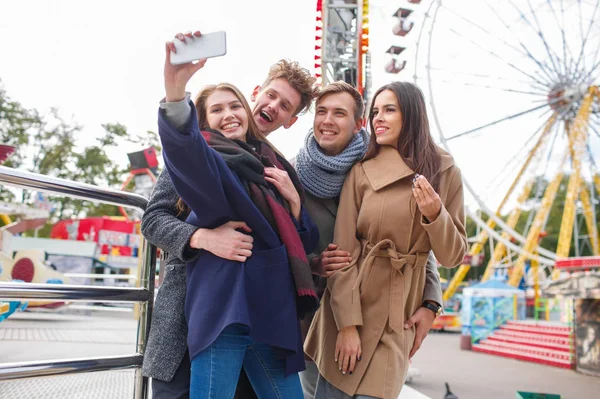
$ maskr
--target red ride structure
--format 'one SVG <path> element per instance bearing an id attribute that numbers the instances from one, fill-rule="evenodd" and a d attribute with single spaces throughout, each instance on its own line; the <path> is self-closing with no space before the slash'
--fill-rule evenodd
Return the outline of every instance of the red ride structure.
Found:
<path id="1" fill-rule="evenodd" d="M 342 80 L 358 88 L 362 95 L 367 98 L 371 83 L 370 70 L 369 39 L 369 0 L 317 0 L 316 5 L 315 67 L 315 76 L 322 85 Z"/>

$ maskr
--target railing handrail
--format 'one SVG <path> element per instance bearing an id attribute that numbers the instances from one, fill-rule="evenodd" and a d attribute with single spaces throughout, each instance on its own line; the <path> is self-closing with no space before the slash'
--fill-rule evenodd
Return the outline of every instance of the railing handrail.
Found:
<path id="1" fill-rule="evenodd" d="M 38 284 L 6 283 L 0 284 L 0 298 L 14 298 L 53 300 L 119 302 L 140 302 L 137 335 L 136 353 L 131 355 L 103 358 L 90 358 L 41 362 L 24 362 L 17 364 L 0 365 L 0 380 L 38 377 L 42 376 L 127 368 L 135 368 L 134 399 L 146 398 L 148 394 L 148 379 L 142 376 L 140 368 L 149 329 L 154 297 L 154 280 L 156 269 L 156 248 L 144 239 L 139 282 L 140 287 L 97 287 L 51 284 Z M 0 184 L 18 188 L 27 189 L 120 206 L 145 210 L 148 200 L 141 195 L 67 180 L 0 166 Z"/>
<path id="2" fill-rule="evenodd" d="M 12 186 L 17 188 L 30 189 L 37 191 L 41 191 L 52 194 L 58 194 L 85 200 L 97 201 L 108 204 L 130 208 L 136 208 L 143 211 L 147 205 L 148 199 L 138 194 L 118 190 L 109 188 L 104 188 L 85 183 L 82 183 L 21 170 L 0 166 L 0 183 Z"/>
<path id="3" fill-rule="evenodd" d="M 140 287 L 115 287 L 76 285 L 58 284 L 40 284 L 16 282 L 0 282 L 0 300 L 11 301 L 48 300 L 57 300 L 85 302 L 146 302 L 149 298 L 149 293 L 148 289 Z"/>
<path id="4" fill-rule="evenodd" d="M 44 376 L 53 376 L 88 372 L 103 371 L 141 367 L 143 356 L 138 354 L 131 355 L 95 357 L 72 359 L 62 359 L 58 368 L 56 361 L 26 362 L 0 363 L 0 381 L 11 380 Z"/>
<path id="5" fill-rule="evenodd" d="M 488 336 L 490 333 L 498 328 L 509 320 L 513 319 L 514 314 L 501 319 L 498 323 L 494 318 L 491 325 L 486 325 L 485 330 L 475 324 L 480 320 L 487 319 L 490 314 L 488 310 L 484 313 L 476 313 L 470 324 L 473 329 L 471 335 L 471 339 L 473 343 L 475 343 Z M 503 307 L 507 303 L 519 300 L 514 294 L 513 296 L 509 296 L 499 299 L 496 303 L 492 304 L 492 313 L 495 314 L 497 309 Z M 476 326 L 481 331 L 477 334 L 474 329 Z"/>

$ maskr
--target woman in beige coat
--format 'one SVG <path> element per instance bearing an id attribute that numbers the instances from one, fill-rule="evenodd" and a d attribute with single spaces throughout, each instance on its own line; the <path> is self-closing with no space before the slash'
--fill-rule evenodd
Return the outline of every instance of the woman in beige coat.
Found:
<path id="1" fill-rule="evenodd" d="M 460 171 L 450 155 L 435 145 L 430 134 L 424 99 L 420 89 L 411 83 L 395 82 L 382 87 L 375 94 L 369 116 L 371 135 L 370 147 L 364 160 L 354 166 L 346 180 L 341 195 L 333 243 L 352 254 L 353 263 L 330 276 L 325 293 L 306 340 L 305 351 L 317 364 L 320 374 L 315 398 L 333 398 L 367 397 L 397 399 L 404 381 L 409 365 L 409 353 L 414 339 L 415 327 L 405 329 L 405 320 L 422 305 L 427 257 L 431 249 L 443 267 L 454 267 L 461 263 L 467 249 L 462 179 Z"/>

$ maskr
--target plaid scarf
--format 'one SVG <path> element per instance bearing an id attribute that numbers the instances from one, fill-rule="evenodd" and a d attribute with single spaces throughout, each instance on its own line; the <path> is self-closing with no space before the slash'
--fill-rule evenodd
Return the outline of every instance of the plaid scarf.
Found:
<path id="1" fill-rule="evenodd" d="M 276 167 L 286 171 L 290 177 L 303 202 L 304 198 L 302 187 L 294 170 L 287 160 L 275 153 L 267 143 L 261 141 L 249 139 L 248 143 L 238 140 L 230 140 L 217 131 L 206 129 L 201 132 L 209 146 L 219 153 L 231 170 L 236 173 L 243 183 L 252 201 L 279 237 L 287 251 L 290 269 L 296 288 L 296 300 L 297 310 L 300 318 L 315 311 L 319 305 L 319 299 L 316 292 L 304 247 L 291 217 L 289 204 L 279 194 L 276 190 L 271 189 L 265 179 L 264 172 L 264 167 Z"/>

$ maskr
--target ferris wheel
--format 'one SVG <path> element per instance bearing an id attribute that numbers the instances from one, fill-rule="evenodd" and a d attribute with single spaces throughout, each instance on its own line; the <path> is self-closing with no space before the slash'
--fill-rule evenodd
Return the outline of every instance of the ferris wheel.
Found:
<path id="1" fill-rule="evenodd" d="M 463 170 L 466 190 L 471 198 L 466 211 L 482 230 L 473 240 L 469 254 L 476 257 L 488 243 L 494 248 L 482 279 L 489 279 L 498 267 L 504 265 L 510 267 L 509 283 L 517 286 L 525 274 L 525 263 L 538 264 L 543 270 L 531 269 L 531 281 L 552 274 L 555 279 L 560 275 L 550 270 L 557 259 L 580 254 L 586 249 L 594 255 L 600 254 L 596 219 L 600 181 L 595 160 L 600 158 L 600 1 L 574 0 L 517 0 L 449 1 L 434 0 L 421 3 L 412 33 L 417 32 L 409 65 L 412 79 L 425 90 L 429 103 L 430 118 L 443 146 L 452 153 Z M 552 209 L 562 211 L 560 230 L 554 252 L 539 247 Z M 443 297 L 449 299 L 471 266 L 465 263 L 458 270 Z M 561 184 L 567 181 L 565 203 L 555 201 Z M 529 209 L 529 217 L 524 225 L 517 227 L 521 214 Z"/>
<path id="2" fill-rule="evenodd" d="M 600 190 L 600 177 L 595 165 L 600 159 L 600 0 L 458 0 L 352 1 L 345 0 L 336 3 L 357 3 L 356 35 L 354 40 L 367 40 L 365 53 L 353 53 L 363 61 L 361 72 L 365 82 L 374 86 L 394 80 L 412 80 L 422 88 L 427 98 L 432 132 L 439 136 L 439 143 L 452 153 L 462 170 L 467 198 L 467 214 L 479 227 L 478 234 L 470 239 L 469 259 L 477 258 L 488 244 L 492 255 L 482 279 L 487 280 L 500 268 L 509 269 L 509 283 L 517 286 L 525 276 L 527 283 L 537 286 L 541 279 L 560 276 L 553 268 L 557 259 L 584 253 L 599 255 L 600 249 L 596 220 Z M 541 247 L 550 213 L 561 212 L 560 232 L 552 251 Z M 444 293 L 444 299 L 450 298 L 471 267 L 470 262 L 463 262 Z M 316 58 L 315 66 L 324 73 L 337 70 L 326 63 L 326 57 Z M 321 44 L 325 43 L 332 25 L 325 17 Z M 558 202 L 557 194 L 561 185 L 566 186 L 566 198 Z M 366 35 L 360 33 L 366 16 Z M 366 97 L 370 89 L 367 84 L 364 89 Z M 526 263 L 532 266 L 526 276 Z M 329 8 L 332 1 L 323 1 Z"/>

